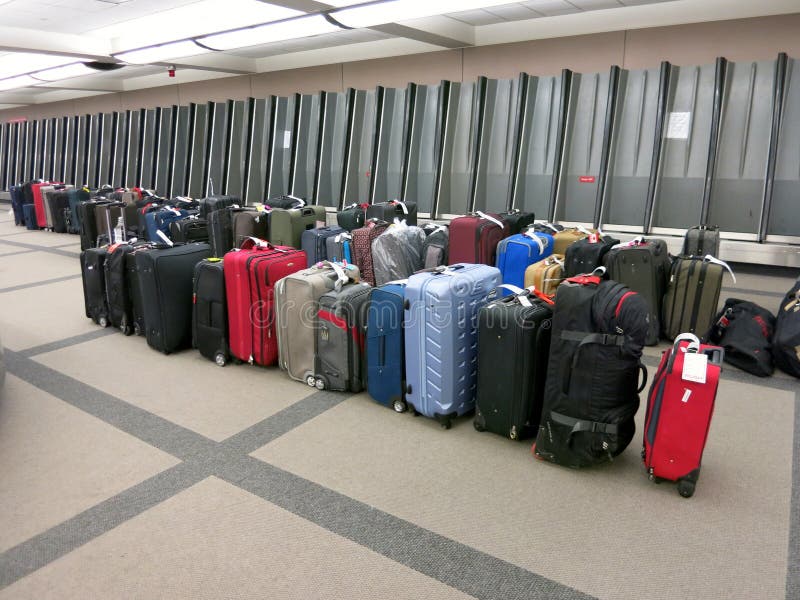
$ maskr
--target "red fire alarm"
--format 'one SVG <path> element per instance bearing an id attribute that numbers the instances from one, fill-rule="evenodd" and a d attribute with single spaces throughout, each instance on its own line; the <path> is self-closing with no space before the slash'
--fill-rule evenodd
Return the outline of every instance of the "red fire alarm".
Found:
<path id="1" fill-rule="evenodd" d="M 175 76 L 176 70 L 174 66 L 170 66 L 169 68 L 168 66 L 168 75 L 170 78 L 174 78 Z"/>

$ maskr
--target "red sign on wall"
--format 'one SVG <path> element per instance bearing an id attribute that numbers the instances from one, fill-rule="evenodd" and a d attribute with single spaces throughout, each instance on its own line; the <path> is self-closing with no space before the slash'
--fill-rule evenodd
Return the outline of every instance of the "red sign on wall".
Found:
<path id="1" fill-rule="evenodd" d="M 580 176 L 579 178 L 579 182 L 582 183 L 595 183 L 596 179 L 595 176 Z"/>

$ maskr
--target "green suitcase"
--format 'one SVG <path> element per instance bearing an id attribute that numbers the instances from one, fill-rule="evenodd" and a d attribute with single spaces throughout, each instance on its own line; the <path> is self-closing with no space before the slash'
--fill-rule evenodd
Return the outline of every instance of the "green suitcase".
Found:
<path id="1" fill-rule="evenodd" d="M 306 206 L 301 208 L 291 209 L 271 209 L 269 220 L 269 240 L 273 245 L 288 246 L 301 249 L 301 238 L 303 231 L 317 227 L 318 223 L 325 224 L 326 218 L 326 212 L 324 206 Z"/>

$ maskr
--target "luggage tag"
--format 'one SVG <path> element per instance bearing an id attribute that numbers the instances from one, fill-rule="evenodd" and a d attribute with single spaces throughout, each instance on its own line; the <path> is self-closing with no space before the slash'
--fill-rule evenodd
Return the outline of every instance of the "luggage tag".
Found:
<path id="1" fill-rule="evenodd" d="M 502 229 L 504 226 L 502 222 L 498 220 L 493 217 L 486 214 L 481 211 L 476 211 L 476 215 L 483 219 L 489 220 L 497 225 Z"/>
<path id="2" fill-rule="evenodd" d="M 736 284 L 736 278 L 730 266 L 725 262 L 721 260 L 716 258 L 709 254 L 707 254 L 703 259 L 704 262 L 708 262 L 719 265 L 725 268 L 730 274 L 732 278 L 734 284 Z"/>
<path id="3" fill-rule="evenodd" d="M 549 242 L 546 238 L 542 238 L 536 235 L 535 230 L 529 228 L 524 231 L 523 234 L 539 244 L 540 256 L 544 251 Z"/>
<path id="4" fill-rule="evenodd" d="M 174 242 L 160 230 L 155 231 L 160 239 L 166 244 L 171 247 L 175 246 L 174 245 Z"/>
<path id="5" fill-rule="evenodd" d="M 683 380 L 702 384 L 706 384 L 708 357 L 705 353 L 687 352 L 684 357 L 682 376 Z"/>

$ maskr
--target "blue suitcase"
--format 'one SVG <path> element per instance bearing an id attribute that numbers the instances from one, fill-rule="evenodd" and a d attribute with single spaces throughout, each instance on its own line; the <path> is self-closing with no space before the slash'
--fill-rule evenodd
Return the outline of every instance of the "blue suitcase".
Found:
<path id="1" fill-rule="evenodd" d="M 524 275 L 527 268 L 531 265 L 550 256 L 553 252 L 554 238 L 550 235 L 529 230 L 524 233 L 516 234 L 504 239 L 498 245 L 496 266 L 502 273 L 503 283 L 513 285 L 520 288 L 524 287 Z M 510 295 L 508 291 L 504 290 L 503 295 Z"/>
<path id="2" fill-rule="evenodd" d="M 330 227 L 323 227 L 306 230 L 301 234 L 301 249 L 306 252 L 308 268 L 319 262 L 328 260 L 327 243 L 327 239 L 338 235 L 346 231 L 342 228 L 335 225 Z"/>
<path id="3" fill-rule="evenodd" d="M 366 348 L 367 360 L 367 390 L 372 398 L 383 405 L 393 407 L 396 412 L 405 412 L 407 407 L 404 397 L 405 374 L 404 363 L 404 335 L 403 326 L 405 291 L 406 284 L 398 282 L 383 285 L 372 290 L 370 306 L 368 311 Z"/>
<path id="4" fill-rule="evenodd" d="M 477 371 L 477 332 L 478 312 L 501 282 L 501 274 L 497 268 L 484 265 L 459 263 L 436 271 L 414 274 L 409 278 L 405 292 L 405 324 L 406 402 L 418 412 L 439 421 L 444 428 L 449 429 L 453 418 L 471 412 L 475 406 Z"/>
<path id="5" fill-rule="evenodd" d="M 38 230 L 39 228 L 36 216 L 35 205 L 31 203 L 32 204 L 24 204 L 23 209 L 24 221 L 27 229 L 32 230 Z"/>
<path id="6" fill-rule="evenodd" d="M 189 215 L 187 211 L 170 207 L 144 213 L 144 219 L 146 230 L 146 236 L 149 241 L 159 242 L 161 239 L 157 232 L 160 231 L 169 238 L 170 234 L 169 227 L 170 223 L 181 220 Z"/>
<path id="7" fill-rule="evenodd" d="M 11 197 L 11 201 L 15 225 L 25 225 L 24 210 L 24 196 L 21 186 L 11 186 L 9 190 Z"/>

